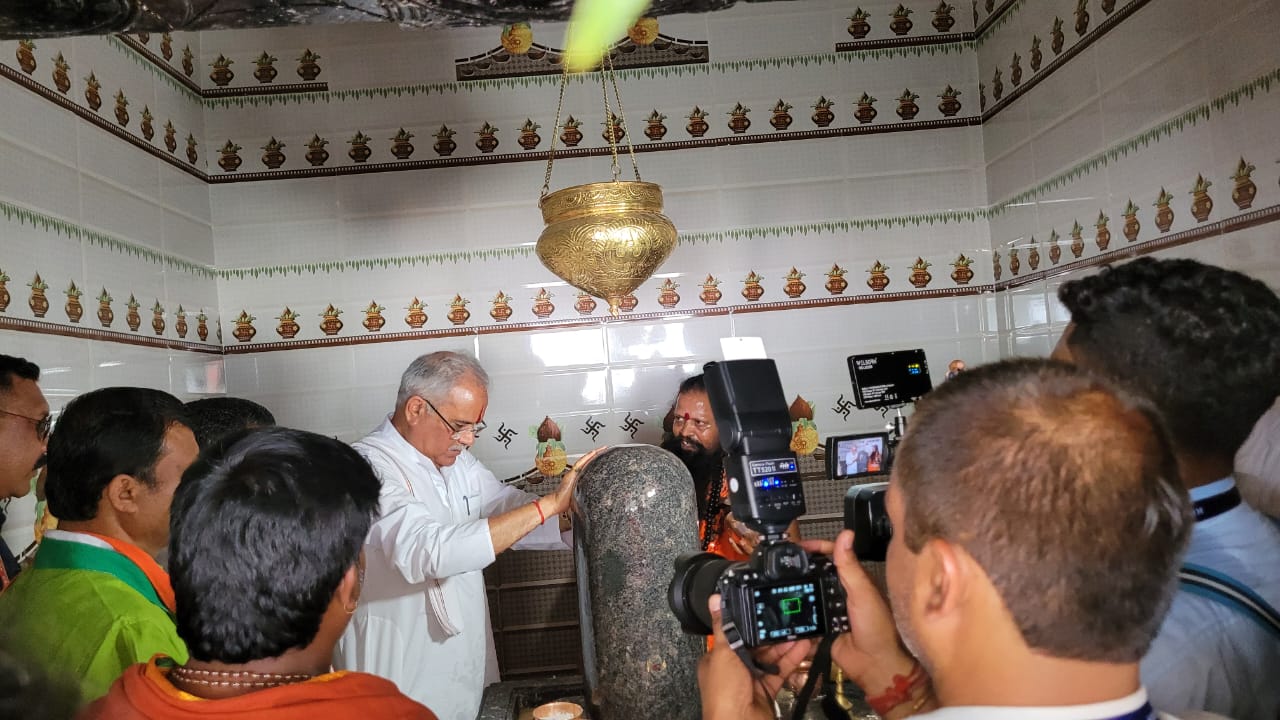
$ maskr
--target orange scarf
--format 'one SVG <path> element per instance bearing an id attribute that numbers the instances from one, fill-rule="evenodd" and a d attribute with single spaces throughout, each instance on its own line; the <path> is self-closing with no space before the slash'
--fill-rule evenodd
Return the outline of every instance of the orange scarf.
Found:
<path id="1" fill-rule="evenodd" d="M 132 562 L 143 572 L 155 591 L 158 597 L 172 615 L 176 611 L 175 595 L 168 574 L 150 555 L 136 545 L 114 538 L 96 533 L 84 531 L 77 531 L 107 543 L 116 551 Z"/>

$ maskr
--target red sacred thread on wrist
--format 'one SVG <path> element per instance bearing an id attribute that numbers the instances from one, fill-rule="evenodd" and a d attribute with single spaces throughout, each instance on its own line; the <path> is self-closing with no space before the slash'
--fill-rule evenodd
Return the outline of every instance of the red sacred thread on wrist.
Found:
<path id="1" fill-rule="evenodd" d="M 910 699 L 914 691 L 927 681 L 927 676 L 919 663 L 915 663 L 910 674 L 906 676 L 900 675 L 893 675 L 892 684 L 881 695 L 866 698 L 867 703 L 878 715 L 885 716 L 894 708 Z"/>
<path id="2" fill-rule="evenodd" d="M 540 506 L 540 502 L 536 499 L 532 502 L 539 515 L 540 519 L 540 524 L 545 524 L 546 518 Z"/>

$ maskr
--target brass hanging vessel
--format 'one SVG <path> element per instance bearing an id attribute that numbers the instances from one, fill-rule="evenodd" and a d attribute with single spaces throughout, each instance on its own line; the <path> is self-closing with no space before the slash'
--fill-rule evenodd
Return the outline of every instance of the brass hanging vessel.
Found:
<path id="1" fill-rule="evenodd" d="M 663 213 L 662 189 L 656 184 L 642 181 L 630 139 L 610 55 L 606 52 L 600 73 L 605 116 L 605 131 L 611 152 L 612 180 L 572 186 L 553 192 L 549 190 L 567 72 L 563 76 L 545 177 L 539 204 L 546 225 L 537 242 L 536 249 L 540 261 L 554 274 L 576 288 L 608 303 L 610 314 L 617 317 L 622 299 L 642 285 L 669 256 L 676 245 L 677 235 L 674 225 Z M 620 180 L 617 143 L 620 134 L 626 141 L 636 180 Z M 606 78 L 612 83 L 617 109 L 616 117 L 611 110 Z"/>

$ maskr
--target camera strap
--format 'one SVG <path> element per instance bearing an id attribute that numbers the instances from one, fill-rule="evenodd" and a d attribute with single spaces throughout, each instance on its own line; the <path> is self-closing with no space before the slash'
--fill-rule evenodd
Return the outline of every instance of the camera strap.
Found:
<path id="1" fill-rule="evenodd" d="M 809 671 L 805 684 L 796 697 L 792 716 L 793 720 L 802 720 L 819 678 L 824 677 L 828 674 L 831 664 L 831 648 L 838 635 L 828 634 L 821 640 Z"/>

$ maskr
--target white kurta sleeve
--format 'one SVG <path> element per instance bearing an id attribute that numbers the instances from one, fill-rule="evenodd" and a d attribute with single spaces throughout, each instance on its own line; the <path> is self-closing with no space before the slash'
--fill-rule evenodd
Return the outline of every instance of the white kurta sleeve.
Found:
<path id="1" fill-rule="evenodd" d="M 408 583 L 421 583 L 429 579 L 442 579 L 466 572 L 482 570 L 496 559 L 486 518 L 455 524 L 447 517 L 437 517 L 426 503 L 416 499 L 410 494 L 398 472 L 377 458 L 367 458 L 382 483 L 380 502 L 380 516 L 371 529 L 367 543 L 380 549 Z"/>
<path id="2" fill-rule="evenodd" d="M 499 515 L 524 505 L 530 504 L 540 497 L 500 482 L 480 461 L 475 461 L 471 471 L 475 473 L 479 480 L 484 506 L 483 514 L 487 517 Z M 514 549 L 525 550 L 566 550 L 566 540 L 562 538 L 557 515 L 550 515 L 544 523 L 512 545 Z"/>

